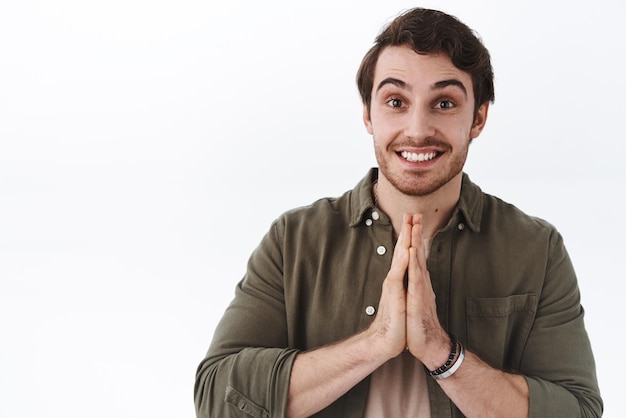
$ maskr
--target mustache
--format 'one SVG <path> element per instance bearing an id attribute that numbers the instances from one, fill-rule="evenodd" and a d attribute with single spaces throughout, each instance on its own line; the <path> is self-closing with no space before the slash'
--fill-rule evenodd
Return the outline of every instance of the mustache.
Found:
<path id="1" fill-rule="evenodd" d="M 450 149 L 450 145 L 446 142 L 445 142 L 433 137 L 429 137 L 418 141 L 417 140 L 405 139 L 394 141 L 391 145 L 394 147 L 408 147 L 412 148 L 431 147 L 436 147 L 444 149 Z"/>

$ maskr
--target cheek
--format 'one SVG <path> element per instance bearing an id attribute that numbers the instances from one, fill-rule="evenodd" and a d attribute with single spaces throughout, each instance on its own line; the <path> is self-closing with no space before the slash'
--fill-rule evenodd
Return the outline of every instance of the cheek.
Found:
<path id="1" fill-rule="evenodd" d="M 456 129 L 456 134 L 458 135 L 458 139 L 464 141 L 470 140 L 474 134 L 473 127 L 472 123 L 464 121 L 465 122 L 459 123 L 458 129 Z"/>
<path id="2" fill-rule="evenodd" d="M 459 128 L 458 133 L 458 137 L 462 139 L 469 139 L 470 137 L 470 132 L 468 129 L 464 128 Z"/>
<path id="3" fill-rule="evenodd" d="M 386 117 L 383 115 L 374 115 L 370 121 L 369 125 L 368 132 L 376 136 L 381 137 L 381 139 L 391 136 L 395 136 L 397 132 L 401 130 L 402 122 L 398 118 Z"/>

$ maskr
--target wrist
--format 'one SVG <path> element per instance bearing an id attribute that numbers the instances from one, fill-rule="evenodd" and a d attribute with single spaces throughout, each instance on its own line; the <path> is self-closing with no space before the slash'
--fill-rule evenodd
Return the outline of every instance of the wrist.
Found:
<path id="1" fill-rule="evenodd" d="M 430 370 L 435 370 L 447 362 L 452 350 L 451 350 L 453 341 L 451 336 L 444 332 L 441 337 L 432 342 L 432 343 L 421 360 L 425 367 Z"/>
<path id="2" fill-rule="evenodd" d="M 424 364 L 424 369 L 428 375 L 438 380 L 447 378 L 453 375 L 458 369 L 464 361 L 464 348 L 461 342 L 458 342 L 455 336 L 451 335 L 450 338 L 450 351 L 447 360 L 440 366 L 435 369 L 429 369 Z"/>
<path id="3" fill-rule="evenodd" d="M 396 349 L 394 344 L 390 343 L 389 339 L 377 329 L 372 326 L 361 333 L 362 338 L 363 350 L 367 352 L 368 358 L 381 365 L 387 361 L 395 357 L 401 353 L 404 348 Z"/>

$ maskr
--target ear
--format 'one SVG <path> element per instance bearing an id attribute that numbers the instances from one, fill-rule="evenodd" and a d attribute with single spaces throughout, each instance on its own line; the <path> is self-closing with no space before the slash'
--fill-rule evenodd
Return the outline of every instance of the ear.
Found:
<path id="1" fill-rule="evenodd" d="M 470 139 L 473 139 L 479 136 L 483 129 L 486 123 L 487 119 L 489 106 L 489 102 L 484 102 L 479 108 L 475 118 L 473 122 L 472 127 L 470 133 Z"/>
<path id="2" fill-rule="evenodd" d="M 363 121 L 367 131 L 370 135 L 373 135 L 372 122 L 371 124 L 370 113 L 366 104 L 363 104 Z"/>

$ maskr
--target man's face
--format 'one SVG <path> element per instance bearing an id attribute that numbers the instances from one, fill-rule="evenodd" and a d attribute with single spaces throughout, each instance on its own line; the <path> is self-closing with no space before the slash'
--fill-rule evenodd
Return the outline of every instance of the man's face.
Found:
<path id="1" fill-rule="evenodd" d="M 454 178 L 461 176 L 471 139 L 478 136 L 486 120 L 488 104 L 482 104 L 474 120 L 474 96 L 471 75 L 455 67 L 446 55 L 419 55 L 407 46 L 392 46 L 384 49 L 379 56 L 375 70 L 370 113 L 364 107 L 364 121 L 368 132 L 373 135 L 376 158 L 380 169 L 380 176 L 384 176 L 395 188 L 407 195 L 422 196 L 434 192 Z"/>

